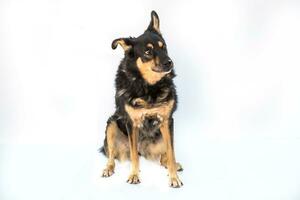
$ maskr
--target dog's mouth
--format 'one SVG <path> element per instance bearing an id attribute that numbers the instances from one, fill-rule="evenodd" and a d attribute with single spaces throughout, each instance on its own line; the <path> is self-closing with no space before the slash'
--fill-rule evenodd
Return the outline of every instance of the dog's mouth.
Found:
<path id="1" fill-rule="evenodd" d="M 153 69 L 151 70 L 157 73 L 161 73 L 166 74 L 170 73 L 172 70 L 172 68 L 167 69 L 163 69 L 160 67 L 154 67 L 150 69 Z"/>

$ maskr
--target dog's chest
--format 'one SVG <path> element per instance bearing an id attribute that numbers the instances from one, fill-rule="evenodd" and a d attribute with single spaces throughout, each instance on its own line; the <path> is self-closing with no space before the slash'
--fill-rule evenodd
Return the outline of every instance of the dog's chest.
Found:
<path id="1" fill-rule="evenodd" d="M 147 88 L 139 92 L 138 97 L 133 99 L 132 104 L 133 102 L 133 106 L 135 106 L 134 103 L 137 102 L 136 99 L 141 99 L 150 106 L 150 105 L 155 106 L 162 103 L 166 101 L 167 98 L 170 94 L 170 88 L 166 87 L 164 88 Z"/>
<path id="2" fill-rule="evenodd" d="M 143 127 L 148 130 L 159 127 L 163 121 L 168 119 L 170 114 L 172 111 L 175 102 L 172 96 L 172 91 L 170 87 L 146 87 L 148 88 L 138 87 L 141 89 L 135 90 L 130 90 L 125 91 L 120 89 L 118 94 L 123 95 L 128 99 L 125 102 L 125 110 L 128 115 L 133 123 L 133 125 L 137 126 L 141 128 Z"/>

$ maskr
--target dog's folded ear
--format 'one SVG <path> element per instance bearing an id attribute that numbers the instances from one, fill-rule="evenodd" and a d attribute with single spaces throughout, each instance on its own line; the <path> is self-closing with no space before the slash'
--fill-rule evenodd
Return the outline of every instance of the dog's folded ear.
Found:
<path id="1" fill-rule="evenodd" d="M 128 38 L 120 38 L 113 40 L 112 45 L 111 44 L 112 49 L 116 49 L 118 45 L 121 45 L 124 50 L 125 51 L 126 51 L 132 48 L 134 42 L 133 39 L 135 39 L 130 37 Z"/>
<path id="2" fill-rule="evenodd" d="M 157 32 L 155 33 L 161 34 L 160 29 L 160 25 L 159 18 L 156 12 L 154 11 L 152 11 L 151 14 L 151 20 L 149 25 L 146 31 Z"/>

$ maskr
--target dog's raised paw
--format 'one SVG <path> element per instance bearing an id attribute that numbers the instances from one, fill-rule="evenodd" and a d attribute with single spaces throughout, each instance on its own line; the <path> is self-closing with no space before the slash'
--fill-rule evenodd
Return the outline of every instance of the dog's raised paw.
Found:
<path id="1" fill-rule="evenodd" d="M 174 188 L 178 188 L 182 186 L 183 186 L 183 184 L 178 177 L 174 177 L 176 178 L 170 178 L 169 185 L 169 186 Z"/>
<path id="2" fill-rule="evenodd" d="M 132 184 L 139 184 L 140 183 L 139 176 L 135 174 L 131 174 L 133 175 L 130 175 L 127 181 L 127 183 Z"/>
<path id="3" fill-rule="evenodd" d="M 104 169 L 102 175 L 102 177 L 109 177 L 114 174 L 114 170 L 112 168 L 108 167 Z"/>

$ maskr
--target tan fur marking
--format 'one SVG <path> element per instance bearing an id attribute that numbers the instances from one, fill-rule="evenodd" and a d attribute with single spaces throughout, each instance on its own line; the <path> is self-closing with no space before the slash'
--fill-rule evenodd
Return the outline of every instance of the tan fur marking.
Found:
<path id="1" fill-rule="evenodd" d="M 139 179 L 138 175 L 139 173 L 139 164 L 138 147 L 138 143 L 139 127 L 142 120 L 142 113 L 140 113 L 136 112 L 134 108 L 126 104 L 125 107 L 126 112 L 128 113 L 132 121 L 132 132 L 128 135 L 130 151 L 131 165 L 131 174 L 130 174 L 128 179 L 127 182 L 131 184 L 136 184 L 140 182 Z"/>
<path id="2" fill-rule="evenodd" d="M 118 129 L 116 122 L 114 122 L 114 121 L 110 123 L 107 128 L 107 134 L 106 132 L 107 139 L 108 155 L 108 164 L 114 163 L 115 150 L 114 147 L 115 139 Z"/>
<path id="3" fill-rule="evenodd" d="M 167 162 L 168 164 L 167 157 L 166 153 L 162 154 L 161 153 L 160 163 L 163 167 L 167 168 Z M 182 171 L 183 169 L 183 168 L 181 164 L 177 162 L 176 165 L 176 166 L 177 171 Z"/>
<path id="4" fill-rule="evenodd" d="M 137 172 L 138 174 L 138 158 L 137 145 L 138 129 L 137 127 L 133 127 L 133 130 L 131 134 L 129 134 L 129 143 L 131 158 L 132 166 L 132 170 L 133 172 Z"/>
<path id="5" fill-rule="evenodd" d="M 161 49 L 163 46 L 163 42 L 159 41 L 158 40 L 158 44 Z"/>
<path id="6" fill-rule="evenodd" d="M 146 101 L 141 98 L 137 98 L 132 101 L 133 105 L 138 106 L 146 107 L 148 105 Z"/>
<path id="7" fill-rule="evenodd" d="M 155 47 L 150 43 L 149 42 L 146 46 L 153 49 Z"/>
<path id="8" fill-rule="evenodd" d="M 153 15 L 152 21 L 153 19 L 153 28 L 159 33 L 160 33 L 159 20 L 159 19 L 154 16 Z"/>
<path id="9" fill-rule="evenodd" d="M 138 146 L 138 137 L 139 131 L 138 127 L 134 124 L 133 125 L 132 129 L 132 133 L 130 133 L 128 137 L 129 141 L 130 152 L 131 164 L 131 173 L 127 181 L 128 183 L 132 184 L 136 184 L 140 182 L 139 179 L 138 175 L 139 173 L 139 165 Z"/>
<path id="10" fill-rule="evenodd" d="M 106 166 L 106 167 L 103 171 L 102 177 L 108 177 L 112 175 L 114 172 L 115 164 L 114 160 L 116 152 L 115 151 L 115 139 L 118 129 L 117 125 L 114 121 L 107 125 L 106 133 L 107 141 L 107 145 L 108 153 L 107 151 L 108 160 Z"/>
<path id="11" fill-rule="evenodd" d="M 149 158 L 147 159 L 157 160 L 160 156 L 160 155 L 165 153 L 166 151 L 166 146 L 163 141 L 164 140 L 161 140 L 155 143 L 149 144 L 149 145 L 147 149 L 147 153 L 149 154 Z"/>
<path id="12" fill-rule="evenodd" d="M 106 133 L 107 139 L 107 151 L 108 149 L 107 156 L 108 156 L 107 169 L 114 169 L 114 165 L 115 165 L 114 159 L 116 159 L 122 162 L 129 159 L 129 145 L 128 138 L 122 132 L 118 127 L 115 121 L 112 121 L 107 127 Z"/>
<path id="13" fill-rule="evenodd" d="M 121 45 L 124 50 L 125 51 L 126 51 L 132 47 L 131 45 L 127 45 L 124 40 L 121 39 L 117 41 L 117 44 Z"/>
<path id="14" fill-rule="evenodd" d="M 122 130 L 118 130 L 118 134 L 116 135 L 115 142 L 115 150 L 116 154 L 115 158 L 122 162 L 122 161 L 129 160 L 129 155 L 130 157 L 129 150 L 129 145 L 128 138 L 125 134 L 120 131 Z"/>
<path id="15" fill-rule="evenodd" d="M 144 107 L 140 108 L 135 108 L 127 104 L 125 105 L 125 109 L 128 114 L 130 117 L 133 123 L 134 124 L 139 125 L 142 123 L 145 116 L 157 116 L 163 120 L 167 120 L 171 112 L 174 105 L 174 100 L 170 100 L 170 101 L 154 105 L 151 105 L 147 104 L 144 100 Z"/>
<path id="16" fill-rule="evenodd" d="M 150 84 L 152 85 L 154 84 L 163 78 L 168 73 L 166 72 L 159 73 L 152 70 L 152 68 L 156 66 L 157 60 L 153 59 L 147 62 L 143 62 L 141 58 L 138 58 L 136 62 L 138 68 L 141 73 L 142 77 Z"/>
<path id="17" fill-rule="evenodd" d="M 154 142 L 149 140 L 143 140 L 139 143 L 138 148 L 139 153 L 147 159 L 154 161 L 159 161 L 161 157 L 161 154 L 165 154 L 166 152 L 166 147 L 163 140 L 161 139 L 159 139 Z"/>
<path id="18" fill-rule="evenodd" d="M 162 123 L 162 125 L 160 129 L 165 143 L 167 148 L 166 154 L 167 160 L 167 167 L 169 172 L 170 182 L 171 183 L 169 183 L 171 187 L 180 187 L 182 184 L 177 174 L 177 169 L 174 151 L 174 149 L 172 146 L 171 138 L 171 134 L 169 128 L 169 122 L 170 121 L 166 120 Z"/>

